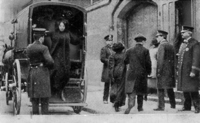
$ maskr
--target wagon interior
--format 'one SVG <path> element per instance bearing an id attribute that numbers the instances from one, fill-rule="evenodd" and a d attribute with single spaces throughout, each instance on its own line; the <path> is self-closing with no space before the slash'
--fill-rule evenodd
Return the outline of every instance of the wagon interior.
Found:
<path id="1" fill-rule="evenodd" d="M 45 28 L 48 32 L 45 38 L 47 39 L 52 37 L 51 36 L 55 31 L 55 23 L 60 20 L 68 20 L 69 22 L 69 31 L 74 34 L 78 37 L 80 37 L 84 35 L 84 13 L 81 11 L 73 7 L 68 6 L 54 5 L 44 5 L 40 6 L 34 7 L 32 15 L 32 25 L 37 27 L 38 28 Z M 64 89 L 65 102 L 75 103 L 84 101 L 85 90 L 84 71 L 85 67 L 85 52 L 84 54 L 85 45 L 83 39 L 80 44 L 76 45 L 70 44 L 70 59 L 71 63 L 70 74 L 70 80 L 67 85 L 65 91 Z M 53 95 L 51 99 L 50 100 L 51 103 L 58 103 L 62 102 L 60 98 Z M 48 45 L 47 41 L 43 43 L 48 46 Z"/>

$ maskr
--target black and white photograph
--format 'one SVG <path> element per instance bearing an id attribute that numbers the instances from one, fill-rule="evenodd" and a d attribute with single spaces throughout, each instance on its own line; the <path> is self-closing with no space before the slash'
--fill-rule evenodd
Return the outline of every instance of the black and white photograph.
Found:
<path id="1" fill-rule="evenodd" d="M 0 123 L 61 123 L 65 122 L 72 123 L 191 123 L 200 123 L 200 8 L 200 0 L 0 0 Z"/>

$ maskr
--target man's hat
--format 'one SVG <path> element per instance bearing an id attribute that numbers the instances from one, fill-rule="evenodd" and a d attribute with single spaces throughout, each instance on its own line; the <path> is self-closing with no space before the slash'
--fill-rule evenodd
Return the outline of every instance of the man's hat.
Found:
<path id="1" fill-rule="evenodd" d="M 182 31 L 180 32 L 183 32 L 188 31 L 193 32 L 194 28 L 190 26 L 182 26 Z"/>
<path id="2" fill-rule="evenodd" d="M 109 40 L 112 41 L 113 39 L 113 35 L 107 35 L 103 38 L 107 41 Z"/>
<path id="3" fill-rule="evenodd" d="M 34 28 L 33 30 L 33 34 L 36 35 L 45 35 L 46 31 L 46 29 L 44 28 Z"/>
<path id="4" fill-rule="evenodd" d="M 169 33 L 163 30 L 158 30 L 156 36 L 160 35 L 165 36 L 169 35 L 167 34 Z"/>
<path id="5" fill-rule="evenodd" d="M 144 40 L 146 41 L 146 37 L 141 34 L 138 35 L 134 38 L 136 42 L 140 42 Z"/>

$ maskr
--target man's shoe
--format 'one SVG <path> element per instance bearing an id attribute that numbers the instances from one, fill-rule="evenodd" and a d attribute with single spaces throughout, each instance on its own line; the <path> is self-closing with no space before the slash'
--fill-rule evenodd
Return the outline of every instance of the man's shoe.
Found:
<path id="1" fill-rule="evenodd" d="M 191 111 L 191 109 L 187 108 L 189 109 L 182 107 L 184 108 L 177 110 L 180 111 Z"/>
<path id="2" fill-rule="evenodd" d="M 144 108 L 139 108 L 138 110 L 139 112 L 144 110 L 142 109 Z"/>
<path id="3" fill-rule="evenodd" d="M 177 107 L 175 105 L 171 105 L 171 108 L 175 109 Z"/>
<path id="4" fill-rule="evenodd" d="M 104 104 L 108 104 L 108 101 L 104 101 L 103 100 Z"/>
<path id="5" fill-rule="evenodd" d="M 154 109 L 154 111 L 164 111 L 164 109 L 162 108 L 158 108 Z"/>
<path id="6" fill-rule="evenodd" d="M 131 109 L 127 108 L 125 112 L 123 113 L 125 114 L 129 114 Z"/>
<path id="7" fill-rule="evenodd" d="M 115 107 L 115 111 L 118 112 L 119 112 L 119 107 Z"/>
<path id="8" fill-rule="evenodd" d="M 200 112 L 199 109 L 195 109 L 195 113 L 199 113 Z"/>

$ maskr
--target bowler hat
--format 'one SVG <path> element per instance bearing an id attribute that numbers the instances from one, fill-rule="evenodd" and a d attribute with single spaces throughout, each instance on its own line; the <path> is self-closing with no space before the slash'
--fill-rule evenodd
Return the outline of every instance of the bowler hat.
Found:
<path id="1" fill-rule="evenodd" d="M 109 35 L 111 34 L 107 35 L 103 38 L 107 41 L 109 40 L 112 41 L 113 39 L 113 35 Z"/>
<path id="2" fill-rule="evenodd" d="M 167 34 L 169 33 L 163 30 L 158 30 L 156 36 L 160 35 L 165 36 L 169 35 Z"/>
<path id="3" fill-rule="evenodd" d="M 180 32 L 183 32 L 188 31 L 193 32 L 194 28 L 195 27 L 187 26 L 182 26 L 182 31 Z"/>
<path id="4" fill-rule="evenodd" d="M 140 34 L 138 35 L 134 38 L 136 42 L 140 42 L 144 40 L 146 41 L 146 37 Z"/>

